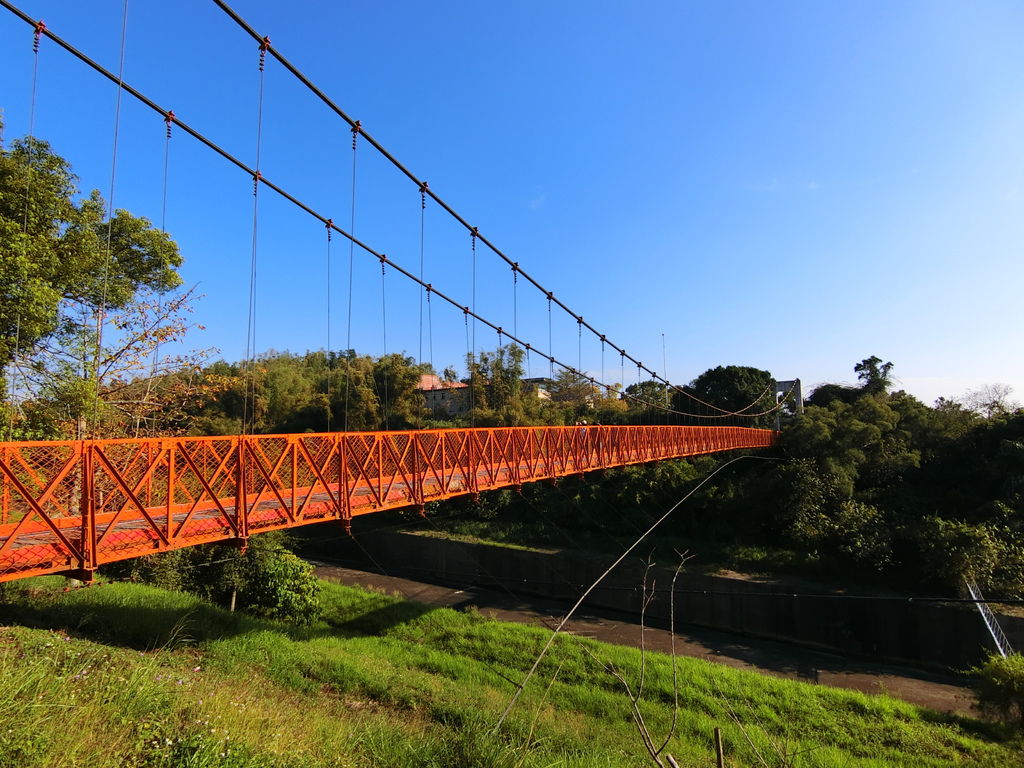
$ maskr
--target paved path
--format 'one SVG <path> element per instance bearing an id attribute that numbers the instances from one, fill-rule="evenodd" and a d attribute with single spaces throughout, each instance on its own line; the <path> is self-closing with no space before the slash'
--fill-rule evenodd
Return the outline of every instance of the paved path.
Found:
<path id="1" fill-rule="evenodd" d="M 943 712 L 971 715 L 974 697 L 970 689 L 957 679 L 907 667 L 863 661 L 783 643 L 701 628 L 688 627 L 676 632 L 676 649 L 679 654 L 771 675 L 871 693 L 883 693 Z M 319 578 L 349 585 L 369 587 L 400 594 L 407 599 L 427 604 L 461 609 L 472 606 L 499 620 L 554 626 L 570 606 L 561 601 L 522 596 L 474 586 L 461 588 L 366 572 L 323 563 L 315 563 Z M 639 646 L 640 626 L 635 616 L 603 610 L 596 616 L 584 605 L 566 628 L 574 634 L 610 643 L 633 646 Z M 667 653 L 670 648 L 670 634 L 665 629 L 647 628 L 646 647 Z"/>

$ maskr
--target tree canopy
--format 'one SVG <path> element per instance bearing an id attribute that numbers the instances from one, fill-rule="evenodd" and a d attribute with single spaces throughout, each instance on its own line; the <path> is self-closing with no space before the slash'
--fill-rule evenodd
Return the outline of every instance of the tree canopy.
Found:
<path id="1" fill-rule="evenodd" d="M 139 426 L 154 398 L 151 386 L 141 395 L 129 391 L 148 366 L 150 375 L 170 372 L 175 367 L 193 365 L 202 357 L 172 358 L 156 366 L 151 355 L 160 344 L 180 340 L 191 325 L 183 319 L 191 306 L 189 292 L 164 302 L 163 297 L 182 284 L 177 270 L 183 261 L 176 243 L 147 219 L 119 209 L 108 219 L 105 202 L 97 190 L 80 198 L 77 180 L 68 161 L 56 154 L 47 142 L 37 139 L 15 139 L 9 149 L 0 149 L 0 366 L 17 365 L 19 395 L 32 395 L 38 404 L 49 404 L 48 415 L 37 409 L 37 422 L 49 424 L 42 434 L 51 434 L 57 421 L 75 422 L 77 437 L 83 434 L 84 413 L 90 407 L 98 421 L 101 401 L 112 404 L 122 420 Z"/>
<path id="2" fill-rule="evenodd" d="M 141 287 L 163 294 L 182 284 L 177 269 L 183 261 L 176 245 L 166 233 L 154 228 L 149 220 L 118 209 L 108 220 L 104 201 L 98 190 L 79 200 L 78 180 L 67 161 L 55 153 L 47 142 L 37 139 L 15 139 L 10 148 L 0 151 L 0 350 L 0 366 L 10 363 L 17 354 L 30 351 L 39 341 L 57 332 L 63 323 L 78 323 L 77 315 L 94 313 L 101 308 L 115 310 L 127 307 Z"/>

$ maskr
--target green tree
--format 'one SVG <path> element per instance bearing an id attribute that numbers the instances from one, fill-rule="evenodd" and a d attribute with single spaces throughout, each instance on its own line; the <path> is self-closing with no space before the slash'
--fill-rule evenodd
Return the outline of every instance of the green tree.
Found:
<path id="1" fill-rule="evenodd" d="M 0 153 L 0 365 L 15 365 L 16 396 L 33 398 L 34 412 L 25 415 L 25 424 L 35 418 L 46 434 L 72 436 L 136 434 L 154 428 L 152 417 L 166 405 L 161 396 L 177 397 L 175 387 L 153 387 L 154 380 L 181 368 L 196 368 L 204 354 L 158 358 L 154 353 L 161 345 L 180 341 L 192 325 L 186 319 L 194 297 L 191 292 L 170 295 L 182 282 L 177 270 L 183 260 L 175 243 L 146 219 L 118 209 L 108 220 L 105 203 L 97 190 L 79 200 L 77 182 L 68 162 L 53 152 L 48 143 L 34 139 L 13 141 L 11 148 Z"/>
<path id="2" fill-rule="evenodd" d="M 863 360 L 854 366 L 854 371 L 858 374 L 858 378 L 862 383 L 862 391 L 867 394 L 881 394 L 887 392 L 891 386 L 893 362 L 884 362 L 876 356 L 872 356 Z"/>
<path id="3" fill-rule="evenodd" d="M 78 201 L 78 180 L 67 161 L 55 153 L 45 140 L 13 140 L 10 149 L 0 150 L 0 297 L 0 365 L 8 365 L 17 355 L 30 353 L 39 341 L 55 333 L 65 323 L 80 324 L 84 317 L 95 324 L 97 312 L 127 308 L 142 287 L 158 294 L 173 290 L 182 282 L 177 270 L 182 261 L 178 248 L 166 233 L 154 229 L 148 220 L 119 209 L 109 221 L 105 216 L 106 206 L 98 191 Z"/>
<path id="4" fill-rule="evenodd" d="M 828 408 L 809 406 L 802 419 L 797 419 L 781 436 L 780 445 L 791 457 L 813 459 L 820 472 L 836 477 L 845 498 L 852 498 L 855 490 L 876 489 L 900 479 L 905 471 L 920 464 L 920 451 L 913 446 L 910 433 L 901 427 L 899 411 L 892 408 L 885 397 L 865 396 L 850 404 L 834 400 Z"/>
<path id="5" fill-rule="evenodd" d="M 421 427 L 426 414 L 423 396 L 418 390 L 421 374 L 429 372 L 429 366 L 418 365 L 413 358 L 400 354 L 390 354 L 379 358 L 374 366 L 373 374 L 377 395 L 382 407 L 382 429 L 408 429 Z"/>
<path id="6" fill-rule="evenodd" d="M 627 407 L 632 412 L 636 413 L 653 409 L 659 411 L 663 408 L 668 406 L 669 402 L 666 385 L 656 379 L 650 379 L 628 385 L 625 389 Z"/>
<path id="7" fill-rule="evenodd" d="M 518 426 L 534 423 L 539 412 L 539 404 L 535 395 L 524 390 L 522 383 L 525 353 L 517 344 L 499 346 L 495 351 L 485 351 L 467 357 L 467 369 L 470 375 L 463 381 L 471 387 L 472 407 L 471 422 L 479 426 Z"/>
<path id="8" fill-rule="evenodd" d="M 595 387 L 587 377 L 574 370 L 562 369 L 556 375 L 549 388 L 550 400 L 564 410 L 568 418 L 573 421 L 590 413 L 593 408 L 597 394 Z"/>
<path id="9" fill-rule="evenodd" d="M 995 654 L 991 655 L 984 664 L 972 670 L 977 676 L 974 686 L 982 711 L 996 715 L 1019 730 L 1024 730 L 1024 657 L 1017 652 L 1004 658 Z"/>
<path id="10" fill-rule="evenodd" d="M 816 387 L 807 399 L 807 404 L 827 408 L 834 400 L 849 404 L 855 401 L 862 393 L 860 388 L 834 383 L 826 383 Z"/>
<path id="11" fill-rule="evenodd" d="M 681 392 L 673 393 L 673 407 L 677 410 L 690 413 L 700 412 L 702 407 L 686 394 L 690 394 L 725 411 L 758 414 L 774 407 L 773 378 L 770 372 L 749 366 L 727 365 L 709 369 L 696 378 Z M 774 414 L 767 414 L 750 420 L 750 426 L 768 426 L 774 423 Z"/>

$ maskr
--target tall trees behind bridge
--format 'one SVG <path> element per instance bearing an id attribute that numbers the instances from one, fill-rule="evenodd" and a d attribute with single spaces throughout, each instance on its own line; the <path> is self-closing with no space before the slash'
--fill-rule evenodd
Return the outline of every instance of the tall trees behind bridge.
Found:
<path id="1" fill-rule="evenodd" d="M 904 391 L 892 391 L 891 365 L 871 356 L 856 366 L 860 385 L 825 384 L 814 390 L 803 415 L 785 422 L 773 462 L 743 462 L 721 473 L 686 502 L 649 544 L 671 563 L 674 551 L 686 549 L 697 556 L 690 567 L 712 564 L 773 574 L 786 572 L 852 587 L 958 595 L 965 577 L 976 581 L 993 596 L 1024 597 L 1024 411 L 1008 399 L 1007 389 L 994 386 L 928 406 Z M 723 458 L 703 457 L 609 471 L 603 478 L 566 479 L 557 487 L 525 487 L 521 495 L 499 491 L 471 504 L 434 510 L 435 522 L 464 534 L 557 546 L 613 547 L 630 540 L 716 467 Z M 697 380 L 717 380 L 727 368 L 713 369 Z M 743 375 L 738 380 L 758 383 L 751 375 Z"/>

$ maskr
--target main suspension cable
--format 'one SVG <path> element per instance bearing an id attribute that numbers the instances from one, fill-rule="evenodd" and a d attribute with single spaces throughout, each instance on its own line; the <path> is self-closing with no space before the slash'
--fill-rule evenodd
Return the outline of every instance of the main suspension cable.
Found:
<path id="1" fill-rule="evenodd" d="M 420 179 L 355 121 L 302 72 L 276 49 L 270 46 L 269 53 L 288 71 L 334 113 L 362 135 L 370 145 L 419 188 L 460 224 L 474 235 L 474 243 L 477 238 L 509 266 L 513 266 L 539 291 L 570 316 L 598 338 L 604 338 L 611 347 L 623 354 L 636 364 L 653 379 L 724 415 L 735 415 L 736 413 L 704 401 L 665 379 L 655 370 L 648 368 L 597 330 L 541 284 L 482 234 L 438 195 L 435 191 L 426 187 L 426 182 Z M 258 41 L 262 39 L 258 32 L 223 0 L 213 0 L 241 29 Z"/>
<path id="2" fill-rule="evenodd" d="M 267 187 L 326 226 L 330 219 L 312 208 L 190 126 L 175 115 L 164 109 L 146 96 L 52 32 L 47 28 L 43 33 L 64 49 L 103 76 L 118 84 L 120 88 L 153 110 L 170 119 L 172 123 L 252 177 L 256 188 L 262 185 Z M 333 222 L 330 228 L 349 240 L 352 248 L 356 246 L 422 287 L 427 286 L 413 274 Z M 548 360 L 552 376 L 555 364 L 573 375 L 583 373 L 553 356 L 553 350 L 546 354 L 526 342 L 505 332 L 508 339 L 527 350 L 535 352 Z M 432 293 L 473 319 L 474 325 L 478 322 L 497 332 L 498 326 L 468 307 L 464 307 L 442 291 L 432 287 Z M 737 412 L 726 412 L 713 415 L 705 415 L 682 412 L 624 394 L 628 399 L 648 405 L 654 409 L 700 419 L 716 419 L 733 415 Z M 7 0 L 0 0 L 0 5 L 35 27 L 35 22 Z M 623 359 L 634 360 L 625 351 L 608 341 L 609 346 L 618 351 Z M 584 375 L 587 380 L 608 390 L 612 389 L 609 385 Z M 474 252 L 476 239 L 483 239 L 475 230 L 471 230 Z M 773 412 L 776 408 L 757 414 L 742 414 L 751 417 Z M 549 350 L 553 346 L 549 322 Z M 355 132 L 370 140 L 360 128 Z M 548 296 L 550 302 L 559 303 L 553 295 Z M 267 52 L 274 52 L 267 40 Z M 428 190 L 428 194 L 434 199 L 434 194 Z"/>

